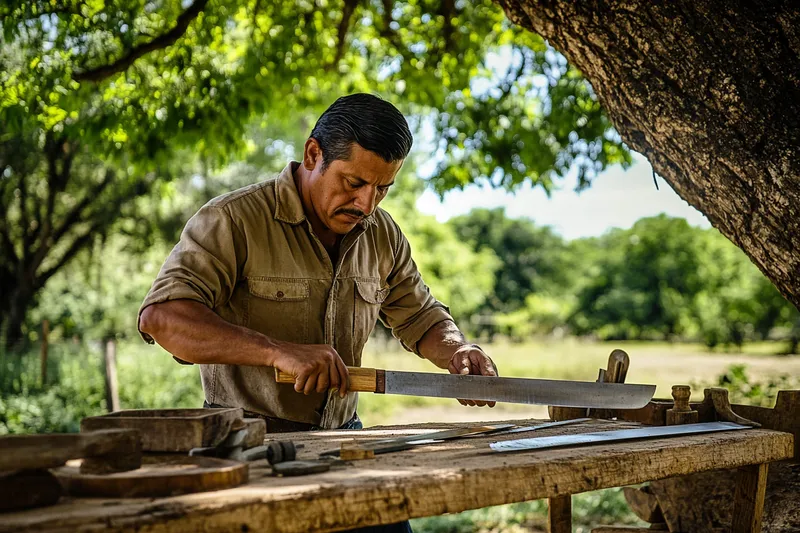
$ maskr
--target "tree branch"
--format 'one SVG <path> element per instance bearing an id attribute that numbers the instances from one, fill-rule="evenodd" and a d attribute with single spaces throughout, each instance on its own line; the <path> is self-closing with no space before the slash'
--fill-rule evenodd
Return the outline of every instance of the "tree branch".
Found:
<path id="1" fill-rule="evenodd" d="M 107 217 L 100 216 L 89 228 L 83 235 L 75 238 L 61 258 L 51 267 L 38 276 L 37 275 L 35 284 L 37 289 L 43 287 L 47 280 L 66 264 L 78 253 L 87 246 L 95 235 L 107 225 Z M 105 208 L 107 213 L 118 213 L 123 204 L 134 198 L 145 195 L 149 192 L 152 183 L 143 182 L 141 187 L 130 195 L 122 195 Z M 110 181 L 109 177 L 111 173 L 106 173 L 106 178 L 103 183 Z"/>
<path id="2" fill-rule="evenodd" d="M 451 52 L 454 48 L 452 19 L 456 11 L 455 0 L 441 0 L 439 13 L 443 18 L 443 25 L 442 32 L 444 40 L 444 50 L 447 52 Z"/>
<path id="3" fill-rule="evenodd" d="M 207 4 L 209 0 L 195 0 L 178 18 L 174 27 L 164 34 L 148 42 L 132 48 L 128 53 L 113 63 L 85 71 L 73 74 L 73 79 L 80 82 L 85 81 L 98 82 L 114 74 L 124 71 L 139 58 L 152 51 L 165 48 L 171 45 L 186 32 L 190 23 L 197 17 Z"/>
<path id="4" fill-rule="evenodd" d="M 16 254 L 14 247 L 7 230 L 5 222 L 0 225 L 0 246 L 2 246 L 3 254 L 3 258 L 10 263 L 13 268 L 18 264 L 19 259 Z"/>
<path id="5" fill-rule="evenodd" d="M 106 222 L 103 220 L 95 222 L 83 235 L 78 237 L 72 242 L 67 250 L 58 261 L 57 263 L 38 276 L 36 275 L 35 290 L 42 288 L 49 279 L 65 265 L 79 252 L 87 246 L 98 230 L 102 228 Z"/>
<path id="6" fill-rule="evenodd" d="M 21 175 L 18 183 L 20 208 L 20 225 L 22 246 L 21 253 L 21 257 L 22 263 L 26 262 L 28 254 L 28 248 L 30 244 L 30 237 L 29 228 L 30 224 L 27 209 L 27 187 L 25 181 L 25 175 Z"/>
<path id="7" fill-rule="evenodd" d="M 98 197 L 102 192 L 114 179 L 114 173 L 110 171 L 106 171 L 104 179 L 89 191 L 85 196 L 67 215 L 57 230 L 53 233 L 53 242 L 57 243 L 72 226 L 80 220 L 81 213 L 91 202 L 96 201 Z"/>
<path id="8" fill-rule="evenodd" d="M 398 52 L 404 59 L 408 59 L 407 49 L 403 45 L 402 40 L 394 29 L 390 28 L 393 21 L 392 11 L 394 6 L 394 0 L 382 0 L 383 6 L 383 22 L 382 26 L 379 30 L 379 35 L 384 38 L 395 47 Z"/>
<path id="9" fill-rule="evenodd" d="M 338 27 L 338 40 L 336 54 L 330 66 L 335 67 L 341 60 L 344 54 L 345 43 L 351 19 L 360 0 L 345 0 L 344 3 L 342 13 L 342 18 Z"/>
<path id="10" fill-rule="evenodd" d="M 48 139 L 47 145 L 48 173 L 48 190 L 44 215 L 39 217 L 40 223 L 33 235 L 31 242 L 38 240 L 37 248 L 30 261 L 30 268 L 34 273 L 48 253 L 55 241 L 49 241 L 52 234 L 54 208 L 56 196 L 65 189 L 70 176 L 71 168 L 74 152 L 67 142 Z M 58 169 L 58 159 L 62 159 L 61 170 Z"/>

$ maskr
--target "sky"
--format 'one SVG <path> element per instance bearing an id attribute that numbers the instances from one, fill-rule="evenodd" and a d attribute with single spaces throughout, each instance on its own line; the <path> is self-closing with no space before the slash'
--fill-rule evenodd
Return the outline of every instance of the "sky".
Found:
<path id="1" fill-rule="evenodd" d="M 428 188 L 418 201 L 417 206 L 423 213 L 434 215 L 442 222 L 478 207 L 492 208 L 505 207 L 508 216 L 531 218 L 537 225 L 550 226 L 565 239 L 572 239 L 600 235 L 614 227 L 628 229 L 639 219 L 664 213 L 670 216 L 685 218 L 692 226 L 711 227 L 703 215 L 679 197 L 663 179 L 658 177 L 658 191 L 654 185 L 652 168 L 643 155 L 633 152 L 633 164 L 625 171 L 618 165 L 608 168 L 597 176 L 590 187 L 579 193 L 574 191 L 577 180 L 575 172 L 557 183 L 558 190 L 553 190 L 549 198 L 541 187 L 533 188 L 527 185 L 512 193 L 502 189 L 493 189 L 488 186 L 470 185 L 462 191 L 456 190 L 446 194 L 443 201 Z"/>

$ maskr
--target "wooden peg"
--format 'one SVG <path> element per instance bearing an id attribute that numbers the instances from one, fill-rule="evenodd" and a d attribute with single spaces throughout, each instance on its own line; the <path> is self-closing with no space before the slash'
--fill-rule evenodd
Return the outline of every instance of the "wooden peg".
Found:
<path id="1" fill-rule="evenodd" d="M 674 407 L 666 411 L 666 425 L 673 425 L 697 423 L 699 419 L 697 411 L 691 408 L 689 403 L 691 395 L 691 390 L 689 385 L 674 385 L 672 388 L 672 396 L 674 400 Z"/>

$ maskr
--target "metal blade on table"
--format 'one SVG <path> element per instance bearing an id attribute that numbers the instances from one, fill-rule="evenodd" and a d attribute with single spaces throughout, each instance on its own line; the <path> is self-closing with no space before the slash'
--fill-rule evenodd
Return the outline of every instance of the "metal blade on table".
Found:
<path id="1" fill-rule="evenodd" d="M 376 454 L 383 453 L 390 451 L 398 451 L 412 447 L 416 445 L 437 442 L 469 436 L 483 436 L 511 429 L 517 426 L 513 424 L 495 424 L 491 425 L 476 426 L 446 430 L 428 433 L 395 437 L 390 438 L 364 442 L 360 444 L 361 447 L 374 450 Z M 339 455 L 339 448 L 320 452 L 320 456 L 334 456 Z"/>
<path id="2" fill-rule="evenodd" d="M 511 378 L 488 376 L 391 371 L 386 370 L 385 375 L 385 394 L 393 394 L 451 398 L 529 404 L 538 404 L 565 407 L 584 407 L 614 409 L 634 409 L 644 407 L 651 399 L 655 391 L 655 385 L 625 384 L 518 378 Z"/>
<path id="3" fill-rule="evenodd" d="M 659 438 L 716 432 L 749 429 L 753 428 L 729 422 L 713 422 L 711 423 L 687 424 L 680 425 L 648 427 L 601 432 L 597 432 L 533 438 L 520 439 L 491 443 L 490 448 L 495 451 L 503 452 L 527 451 L 588 444 L 616 442 L 630 440 Z"/>
<path id="4" fill-rule="evenodd" d="M 513 426 L 509 428 L 496 431 L 492 435 L 500 434 L 504 435 L 523 432 L 530 432 L 538 430 L 575 424 L 585 422 L 592 421 L 592 418 L 578 418 L 576 419 L 572 419 L 560 421 L 546 422 L 537 425 L 521 427 Z"/>

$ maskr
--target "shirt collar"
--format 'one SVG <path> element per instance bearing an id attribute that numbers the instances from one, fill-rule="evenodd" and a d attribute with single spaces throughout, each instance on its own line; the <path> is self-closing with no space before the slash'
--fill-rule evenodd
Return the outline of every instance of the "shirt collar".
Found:
<path id="1" fill-rule="evenodd" d="M 276 207 L 274 215 L 275 219 L 289 224 L 296 225 L 301 223 L 307 219 L 306 215 L 304 211 L 302 201 L 294 180 L 293 171 L 300 163 L 292 161 L 280 173 L 276 181 L 275 193 L 276 195 Z M 366 229 L 371 225 L 377 225 L 374 212 L 357 223 Z"/>

